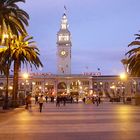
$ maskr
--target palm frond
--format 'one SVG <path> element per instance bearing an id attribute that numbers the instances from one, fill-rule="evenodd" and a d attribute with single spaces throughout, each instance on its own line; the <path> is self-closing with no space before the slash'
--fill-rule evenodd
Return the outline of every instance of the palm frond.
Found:
<path id="1" fill-rule="evenodd" d="M 140 45 L 140 41 L 135 41 L 131 42 L 128 46 L 128 47 L 136 45 Z"/>

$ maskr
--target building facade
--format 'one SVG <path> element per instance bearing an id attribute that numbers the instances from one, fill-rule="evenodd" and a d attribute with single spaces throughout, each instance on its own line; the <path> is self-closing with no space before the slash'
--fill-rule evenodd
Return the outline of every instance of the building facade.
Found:
<path id="1" fill-rule="evenodd" d="M 96 76 L 79 74 L 75 75 L 56 75 L 44 73 L 41 74 L 33 73 L 27 78 L 29 79 L 25 79 L 21 76 L 19 79 L 19 94 L 22 93 L 32 93 L 33 96 L 37 93 L 44 94 L 48 94 L 48 96 L 56 96 L 62 94 L 73 96 L 77 96 L 81 97 L 86 96 L 91 96 L 98 95 L 104 97 L 112 98 L 113 97 L 119 97 L 117 96 L 123 97 L 124 95 L 127 97 L 133 97 L 135 94 L 140 88 L 140 78 L 130 77 L 126 81 L 122 81 L 119 76 Z M 6 87 L 6 77 L 1 75 L 0 80 L 0 94 L 1 94 L 5 91 Z M 13 87 L 13 79 L 12 75 L 9 79 L 9 86 L 8 84 L 9 90 L 9 96 L 11 92 Z"/>

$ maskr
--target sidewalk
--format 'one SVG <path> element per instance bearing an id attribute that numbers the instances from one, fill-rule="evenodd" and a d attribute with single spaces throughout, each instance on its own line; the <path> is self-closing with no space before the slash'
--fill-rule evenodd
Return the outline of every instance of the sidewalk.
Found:
<path id="1" fill-rule="evenodd" d="M 25 110 L 25 107 L 23 106 L 18 107 L 20 108 L 10 108 L 6 110 L 2 110 L 4 109 L 1 107 L 0 108 L 0 123 L 7 121 L 10 117 L 11 119 L 11 116 L 16 115 L 14 114 L 19 113 Z"/>
<path id="2" fill-rule="evenodd" d="M 26 110 L 23 107 L 10 110 L 6 113 L 0 113 L 0 140 L 49 140 L 47 139 L 54 140 L 111 140 L 139 140 L 140 126 L 140 114 L 139 107 L 134 106 L 120 103 L 114 103 L 104 102 L 98 106 L 95 104 L 85 104 L 81 103 L 75 104 L 66 104 L 65 107 L 62 103 L 60 107 L 56 107 L 56 105 L 51 103 L 44 103 L 44 107 L 41 114 L 38 109 L 38 104 L 33 105 L 32 111 Z M 1 120 L 2 117 L 3 123 Z"/>

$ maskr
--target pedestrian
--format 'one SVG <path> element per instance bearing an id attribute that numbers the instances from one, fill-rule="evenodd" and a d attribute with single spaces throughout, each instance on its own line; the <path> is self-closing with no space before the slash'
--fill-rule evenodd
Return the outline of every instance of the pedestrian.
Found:
<path id="1" fill-rule="evenodd" d="M 99 103 L 99 98 L 100 97 L 96 96 L 96 104 L 98 107 Z"/>
<path id="2" fill-rule="evenodd" d="M 93 95 L 92 100 L 93 105 L 94 104 L 94 100 L 95 100 Z"/>
<path id="3" fill-rule="evenodd" d="M 46 97 L 45 95 L 46 103 L 48 102 L 48 96 L 46 94 Z"/>
<path id="4" fill-rule="evenodd" d="M 101 97 L 99 95 L 99 99 L 98 100 L 100 105 L 101 101 Z"/>
<path id="5" fill-rule="evenodd" d="M 78 104 L 78 100 L 79 100 L 77 95 L 76 97 L 76 101 Z"/>
<path id="6" fill-rule="evenodd" d="M 84 105 L 86 100 L 84 96 L 83 101 Z"/>
<path id="7" fill-rule="evenodd" d="M 56 107 L 60 107 L 60 100 L 61 100 L 59 96 L 57 96 L 56 101 Z"/>
<path id="8" fill-rule="evenodd" d="M 39 111 L 42 112 L 43 102 L 44 102 L 43 97 L 43 96 L 42 94 L 38 100 L 39 106 Z"/>
<path id="9" fill-rule="evenodd" d="M 66 103 L 66 96 L 64 96 L 63 99 L 63 104 L 65 107 Z"/>
<path id="10" fill-rule="evenodd" d="M 72 96 L 70 97 L 71 103 L 73 103 L 73 97 Z"/>
<path id="11" fill-rule="evenodd" d="M 26 99 L 25 97 L 26 105 L 25 109 L 29 109 L 29 106 L 31 110 L 31 95 L 27 95 Z"/>
<path id="12" fill-rule="evenodd" d="M 39 96 L 36 92 L 35 97 L 35 104 L 39 103 L 38 102 L 38 96 Z"/>
<path id="13" fill-rule="evenodd" d="M 51 102 L 54 103 L 54 96 L 51 96 Z"/>

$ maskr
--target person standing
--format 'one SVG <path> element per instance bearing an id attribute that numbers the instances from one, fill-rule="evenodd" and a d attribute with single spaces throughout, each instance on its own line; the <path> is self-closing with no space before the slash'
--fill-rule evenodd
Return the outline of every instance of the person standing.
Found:
<path id="1" fill-rule="evenodd" d="M 42 112 L 43 103 L 44 101 L 43 100 L 43 96 L 42 94 L 38 100 L 39 106 L 39 111 Z"/>
<path id="2" fill-rule="evenodd" d="M 83 101 L 84 105 L 86 100 L 84 96 Z"/>

